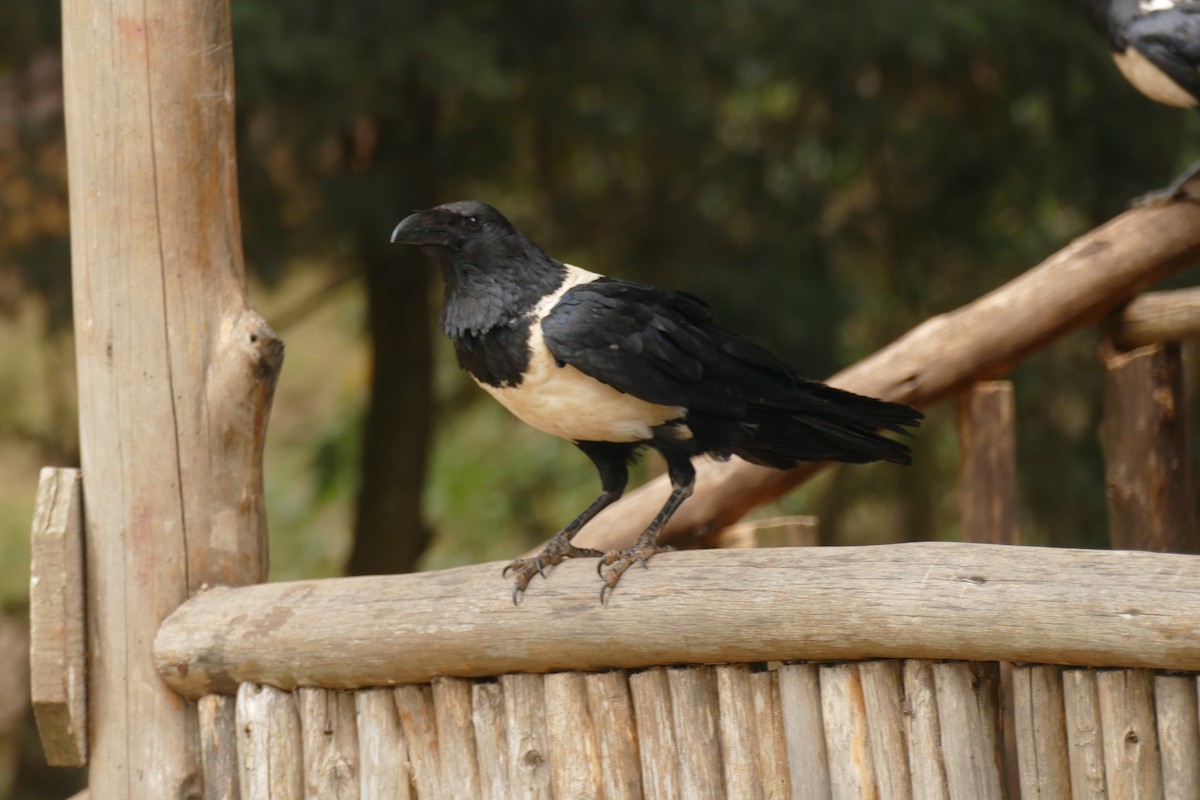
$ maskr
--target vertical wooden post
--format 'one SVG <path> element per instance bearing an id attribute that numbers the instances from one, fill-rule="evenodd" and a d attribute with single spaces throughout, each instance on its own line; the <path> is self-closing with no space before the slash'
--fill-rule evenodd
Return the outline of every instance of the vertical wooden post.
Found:
<path id="1" fill-rule="evenodd" d="M 1109 339 L 1104 343 L 1101 353 L 1105 368 L 1105 404 L 1101 435 L 1105 455 L 1111 543 L 1114 548 L 1190 553 L 1200 553 L 1200 537 L 1197 532 L 1182 380 L 1182 359 L 1179 343 L 1154 344 L 1123 352 Z"/>
<path id="2" fill-rule="evenodd" d="M 204 583 L 242 584 L 261 581 L 266 575 L 266 541 L 261 486 L 261 448 L 283 345 L 249 305 L 245 292 L 237 201 L 233 117 L 233 64 L 228 0 L 63 0 L 63 53 L 70 192 L 73 287 L 86 530 L 90 666 L 91 746 L 90 789 L 94 798 L 186 798 L 202 792 L 197 712 L 161 684 L 152 661 L 152 642 L 161 620 Z"/>
<path id="3" fill-rule="evenodd" d="M 1014 425 L 1013 387 L 1011 381 L 986 381 L 973 384 L 958 396 L 958 423 L 961 461 L 959 492 L 960 519 L 963 541 L 999 544 L 1017 544 L 1016 497 L 1016 455 Z"/>

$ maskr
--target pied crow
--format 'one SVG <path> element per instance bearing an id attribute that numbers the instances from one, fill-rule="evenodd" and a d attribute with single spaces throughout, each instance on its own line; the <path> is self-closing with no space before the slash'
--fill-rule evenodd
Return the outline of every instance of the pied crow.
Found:
<path id="1" fill-rule="evenodd" d="M 1145 96 L 1160 103 L 1181 108 L 1197 108 L 1200 104 L 1200 0 L 1085 0 L 1092 22 L 1106 34 L 1116 64 L 1126 79 Z M 1200 162 L 1197 162 L 1165 188 L 1138 199 L 1140 203 L 1164 202 L 1194 194 L 1184 186 L 1200 172 Z"/>
<path id="2" fill-rule="evenodd" d="M 395 227 L 391 241 L 422 246 L 441 270 L 446 288 L 439 326 L 453 342 L 458 362 L 479 385 L 523 421 L 540 430 L 570 440 L 592 460 L 600 475 L 603 494 L 553 537 L 536 558 L 514 560 L 504 571 L 515 574 L 514 603 L 535 575 L 567 558 L 600 556 L 601 600 L 629 567 L 669 548 L 657 544 L 658 533 L 693 490 L 695 471 L 690 458 L 703 454 L 720 460 L 735 455 L 757 464 L 786 470 L 803 461 L 911 463 L 910 448 L 877 432 L 880 428 L 896 432 L 918 424 L 923 415 L 909 406 L 860 396 L 800 377 L 794 369 L 762 348 L 713 323 L 708 305 L 689 294 L 611 278 L 564 263 L 543 251 L 490 205 L 464 200 L 413 213 Z M 607 553 L 575 547 L 570 540 L 604 508 L 618 499 L 626 489 L 628 464 L 644 446 L 657 450 L 665 460 L 673 491 L 659 513 L 630 548 Z"/>

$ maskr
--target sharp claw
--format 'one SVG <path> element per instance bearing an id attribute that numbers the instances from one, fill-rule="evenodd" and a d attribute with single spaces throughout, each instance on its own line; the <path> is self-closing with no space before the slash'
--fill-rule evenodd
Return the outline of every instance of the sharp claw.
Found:
<path id="1" fill-rule="evenodd" d="M 606 605 L 606 601 L 607 597 L 611 592 L 612 588 L 606 583 L 601 587 L 600 594 L 600 601 L 602 605 Z"/>
<path id="2" fill-rule="evenodd" d="M 514 585 L 512 596 L 512 601 L 514 605 L 518 607 L 521 593 L 521 589 L 519 585 Z"/>
<path id="3" fill-rule="evenodd" d="M 540 557 L 534 559 L 534 565 L 539 575 L 545 579 L 546 575 L 544 571 L 542 561 Z"/>
<path id="4" fill-rule="evenodd" d="M 502 573 L 502 577 L 508 577 L 509 572 L 513 570 L 513 562 L 511 562 L 503 568 Z"/>

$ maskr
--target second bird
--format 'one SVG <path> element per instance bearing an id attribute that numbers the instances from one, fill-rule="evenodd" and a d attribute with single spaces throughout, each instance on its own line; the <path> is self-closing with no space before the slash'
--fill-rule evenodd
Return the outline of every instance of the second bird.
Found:
<path id="1" fill-rule="evenodd" d="M 723 460 L 735 455 L 759 465 L 785 470 L 806 461 L 911 463 L 909 447 L 877 432 L 881 429 L 897 432 L 920 423 L 921 413 L 906 405 L 860 396 L 808 380 L 766 350 L 713 323 L 709 306 L 690 294 L 609 278 L 562 262 L 537 247 L 491 205 L 463 200 L 412 214 L 396 226 L 391 241 L 424 246 L 442 272 L 446 291 L 439 325 L 454 344 L 458 362 L 476 382 L 525 423 L 571 441 L 591 459 L 600 473 L 603 494 L 553 537 L 537 557 L 513 561 L 506 570 L 515 574 L 514 602 L 544 568 L 578 556 L 601 557 L 602 599 L 629 567 L 669 548 L 658 545 L 658 534 L 694 489 L 695 473 L 691 458 L 700 454 Z M 657 450 L 665 459 L 673 493 L 632 547 L 607 553 L 573 546 L 571 540 L 593 517 L 624 494 L 630 460 L 645 446 Z"/>

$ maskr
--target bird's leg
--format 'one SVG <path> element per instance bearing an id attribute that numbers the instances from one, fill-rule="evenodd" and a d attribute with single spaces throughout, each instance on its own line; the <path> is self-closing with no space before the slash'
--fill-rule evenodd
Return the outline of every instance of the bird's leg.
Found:
<path id="1" fill-rule="evenodd" d="M 695 470 L 688 454 L 671 451 L 664 451 L 673 490 L 660 511 L 631 547 L 608 552 L 597 566 L 605 585 L 601 588 L 601 602 L 614 589 L 624 572 L 635 563 L 646 566 L 646 561 L 658 553 L 667 552 L 675 548 L 657 544 L 659 534 L 678 509 L 693 493 L 695 482 Z"/>
<path id="2" fill-rule="evenodd" d="M 628 479 L 628 461 L 633 452 L 633 446 L 626 444 L 596 443 L 585 442 L 577 444 L 595 463 L 600 474 L 603 493 L 572 521 L 555 535 L 536 557 L 516 559 L 504 568 L 502 575 L 508 575 L 511 570 L 515 578 L 512 601 L 516 604 L 535 574 L 545 576 L 545 568 L 574 557 L 603 556 L 603 552 L 593 549 L 575 547 L 571 542 L 575 535 L 602 510 L 622 496 Z"/>
<path id="3" fill-rule="evenodd" d="M 1200 160 L 1190 167 L 1167 186 L 1161 189 L 1149 192 L 1138 197 L 1131 201 L 1130 205 L 1134 207 L 1158 207 L 1166 205 L 1176 200 L 1200 200 L 1200 181 L 1193 181 L 1200 173 Z"/>

